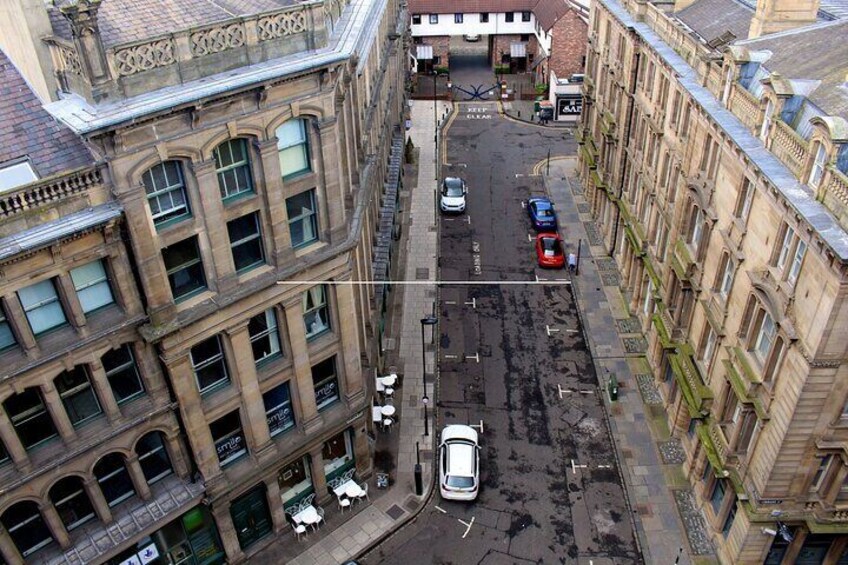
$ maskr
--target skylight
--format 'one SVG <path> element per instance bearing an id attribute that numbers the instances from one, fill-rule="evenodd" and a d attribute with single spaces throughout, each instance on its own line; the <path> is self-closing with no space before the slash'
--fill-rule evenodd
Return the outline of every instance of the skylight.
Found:
<path id="1" fill-rule="evenodd" d="M 21 162 L 8 166 L 0 168 L 0 192 L 4 192 L 29 183 L 38 179 L 34 171 L 28 162 Z"/>

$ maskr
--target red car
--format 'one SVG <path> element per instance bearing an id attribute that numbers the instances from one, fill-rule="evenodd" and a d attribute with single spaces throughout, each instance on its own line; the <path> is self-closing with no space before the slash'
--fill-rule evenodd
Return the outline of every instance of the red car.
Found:
<path id="1" fill-rule="evenodd" d="M 554 233 L 542 233 L 537 235 L 536 240 L 536 253 L 539 266 L 545 268 L 563 268 L 565 260 L 563 241 L 559 235 Z"/>

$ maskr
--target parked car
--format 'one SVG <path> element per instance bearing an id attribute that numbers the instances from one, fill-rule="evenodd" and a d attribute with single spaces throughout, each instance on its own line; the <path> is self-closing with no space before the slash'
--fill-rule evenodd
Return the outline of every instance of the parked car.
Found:
<path id="1" fill-rule="evenodd" d="M 526 207 L 534 229 L 538 231 L 552 232 L 556 230 L 557 226 L 557 218 L 552 203 L 548 198 L 540 197 L 528 199 Z"/>
<path id="2" fill-rule="evenodd" d="M 557 233 L 541 233 L 537 235 L 535 248 L 539 266 L 545 268 L 563 268 L 565 259 L 564 254 L 564 247 L 562 238 Z"/>
<path id="3" fill-rule="evenodd" d="M 470 42 L 476 42 L 480 40 L 480 35 L 478 34 L 465 34 L 464 37 L 465 41 Z"/>
<path id="4" fill-rule="evenodd" d="M 470 501 L 477 497 L 479 488 L 479 454 L 478 433 L 472 428 L 465 425 L 448 425 L 442 430 L 439 449 L 440 491 L 442 498 L 451 500 Z"/>
<path id="5" fill-rule="evenodd" d="M 446 177 L 443 181 L 441 190 L 440 203 L 440 208 L 442 212 L 449 213 L 461 213 L 465 211 L 466 207 L 466 203 L 467 185 L 463 179 L 456 177 Z"/>

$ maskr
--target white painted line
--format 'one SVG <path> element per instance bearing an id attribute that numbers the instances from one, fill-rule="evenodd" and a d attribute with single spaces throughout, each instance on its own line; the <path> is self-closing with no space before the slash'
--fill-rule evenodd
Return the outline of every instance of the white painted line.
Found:
<path id="1" fill-rule="evenodd" d="M 592 390 L 579 390 L 578 392 L 581 394 L 593 394 L 596 392 Z"/>
<path id="2" fill-rule="evenodd" d="M 579 333 L 579 331 L 577 330 L 566 329 L 565 331 L 568 333 Z"/>
<path id="3" fill-rule="evenodd" d="M 576 469 L 578 468 L 583 469 L 589 467 L 586 465 L 579 465 L 575 464 L 575 462 L 572 458 L 571 462 L 572 470 L 573 474 L 576 474 Z"/>
<path id="4" fill-rule="evenodd" d="M 466 215 L 466 220 L 467 224 L 471 225 L 471 219 L 470 215 Z"/>
<path id="5" fill-rule="evenodd" d="M 528 242 L 533 242 L 533 238 L 531 234 L 529 233 L 527 234 Z"/>
<path id="6" fill-rule="evenodd" d="M 611 469 L 614 467 L 611 465 L 598 465 L 598 468 L 601 469 Z"/>
<path id="7" fill-rule="evenodd" d="M 546 326 L 546 332 L 549 338 L 554 333 L 558 333 L 561 331 L 560 330 L 556 328 L 552 328 L 551 326 L 547 325 Z"/>
<path id="8" fill-rule="evenodd" d="M 558 389 L 559 398 L 562 399 L 563 397 L 563 393 L 569 393 L 572 391 L 569 389 L 563 389 L 559 384 L 557 385 Z"/>
<path id="9" fill-rule="evenodd" d="M 563 282 L 570 282 L 569 279 L 560 278 L 556 278 L 552 280 Z"/>
<path id="10" fill-rule="evenodd" d="M 521 203 L 522 208 L 525 209 L 526 209 L 526 205 L 527 205 L 526 201 L 522 200 Z"/>
<path id="11" fill-rule="evenodd" d="M 465 522 L 462 520 L 457 520 L 461 523 L 467 527 L 465 532 L 462 537 L 464 540 L 470 531 L 471 527 L 474 523 L 475 517 L 472 517 L 470 523 Z"/>
<path id="12" fill-rule="evenodd" d="M 469 303 L 468 301 L 464 302 L 465 305 L 471 305 L 473 309 L 476 309 L 476 298 L 472 297 L 472 299 Z"/>
<path id="13" fill-rule="evenodd" d="M 444 357 L 446 359 L 457 359 L 458 357 L 457 355 L 447 354 L 445 354 Z"/>
<path id="14" fill-rule="evenodd" d="M 470 424 L 469 427 L 475 428 L 479 427 L 481 435 L 484 431 L 483 424 L 483 420 L 481 419 L 479 425 L 475 424 Z"/>
<path id="15" fill-rule="evenodd" d="M 447 511 L 441 508 L 437 505 L 433 506 L 439 511 L 445 514 L 447 513 Z"/>
<path id="16" fill-rule="evenodd" d="M 540 283 L 541 282 L 549 280 L 547 279 L 541 278 L 537 275 L 535 275 L 536 283 Z M 567 282 L 566 284 L 568 284 Z"/>
<path id="17" fill-rule="evenodd" d="M 480 361 L 479 352 L 477 353 L 474 354 L 476 355 L 466 355 L 465 358 L 466 360 L 471 359 L 475 359 L 475 360 L 478 364 Z"/>
<path id="18" fill-rule="evenodd" d="M 443 302 L 447 305 L 455 305 L 458 304 L 454 301 L 447 301 L 447 300 Z"/>

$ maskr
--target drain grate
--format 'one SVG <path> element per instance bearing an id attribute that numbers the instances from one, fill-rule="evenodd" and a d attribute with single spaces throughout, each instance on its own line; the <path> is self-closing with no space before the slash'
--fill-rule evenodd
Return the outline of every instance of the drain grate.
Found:
<path id="1" fill-rule="evenodd" d="M 429 268 L 417 268 L 416 271 L 416 280 L 428 280 L 429 278 Z"/>
<path id="2" fill-rule="evenodd" d="M 394 520 L 396 520 L 405 514 L 406 512 L 405 510 L 396 504 L 395 504 L 386 511 L 386 515 L 387 514 Z"/>

